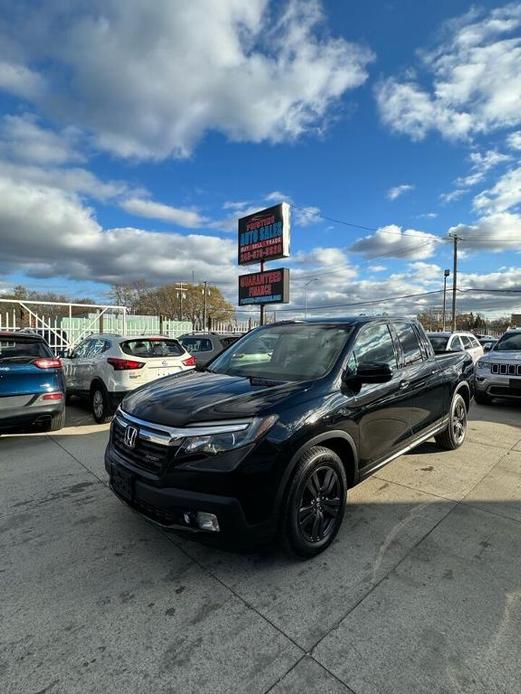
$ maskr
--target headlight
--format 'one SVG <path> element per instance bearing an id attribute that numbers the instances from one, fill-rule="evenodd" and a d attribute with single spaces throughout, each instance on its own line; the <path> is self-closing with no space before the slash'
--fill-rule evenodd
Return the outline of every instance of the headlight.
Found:
<path id="1" fill-rule="evenodd" d="M 245 446 L 257 440 L 273 426 L 277 419 L 276 415 L 263 418 L 256 418 L 228 423 L 222 422 L 214 424 L 202 424 L 194 425 L 194 436 L 186 436 L 178 451 L 177 457 L 202 457 L 213 456 Z"/>
<path id="2" fill-rule="evenodd" d="M 479 361 L 478 359 L 476 366 L 480 369 L 490 370 L 492 363 L 492 362 L 481 359 Z"/>

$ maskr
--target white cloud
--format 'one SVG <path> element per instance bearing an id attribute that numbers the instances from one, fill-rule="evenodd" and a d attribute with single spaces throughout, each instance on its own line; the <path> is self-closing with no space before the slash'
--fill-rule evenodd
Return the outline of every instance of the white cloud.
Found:
<path id="1" fill-rule="evenodd" d="M 2 241 L 0 268 L 4 276 L 12 272 L 23 272 L 32 277 L 65 277 L 77 280 L 92 280 L 111 283 L 146 278 L 150 283 L 177 280 L 191 280 L 193 270 L 197 277 L 216 282 L 229 282 L 232 286 L 237 274 L 235 266 L 236 248 L 232 241 L 203 235 L 182 235 L 174 233 L 160 233 L 131 228 L 103 229 L 93 216 L 92 210 L 84 206 L 75 195 L 43 185 L 15 182 L 0 175 L 0 237 Z"/>
<path id="2" fill-rule="evenodd" d="M 387 191 L 386 196 L 388 200 L 392 201 L 396 199 L 402 195 L 414 189 L 416 186 L 409 184 L 403 184 L 391 188 Z"/>
<path id="3" fill-rule="evenodd" d="M 49 165 L 59 165 L 84 161 L 85 157 L 76 148 L 77 133 L 72 129 L 66 129 L 60 133 L 56 133 L 39 125 L 36 118 L 30 114 L 18 115 L 5 115 L 0 122 L 0 152 L 5 156 L 11 159 L 32 164 Z"/>
<path id="4" fill-rule="evenodd" d="M 4 90 L 18 97 L 32 99 L 37 98 L 42 95 L 44 88 L 44 81 L 42 76 L 20 63 L 4 61 L 0 60 L 0 89 Z"/>
<path id="5" fill-rule="evenodd" d="M 382 272 L 386 270 L 386 266 L 382 265 L 376 265 L 369 265 L 368 267 L 368 271 L 377 273 Z"/>
<path id="6" fill-rule="evenodd" d="M 363 254 L 366 258 L 389 257 L 401 257 L 415 259 L 424 259 L 433 255 L 437 249 L 441 239 L 433 234 L 412 229 L 402 230 L 398 225 L 389 225 L 379 229 L 373 234 L 364 237 L 358 240 L 350 247 L 351 251 Z"/>
<path id="7" fill-rule="evenodd" d="M 464 239 L 461 245 L 462 249 L 475 250 L 487 250 L 497 252 L 509 249 L 521 251 L 521 215 L 507 212 L 501 212 L 484 217 L 474 224 L 459 224 L 450 228 L 449 233 L 456 233 Z"/>
<path id="8" fill-rule="evenodd" d="M 448 139 L 466 138 L 476 133 L 487 132 L 496 128 L 514 127 L 521 124 L 521 39 L 519 32 L 521 25 L 521 6 L 516 2 L 492 10 L 486 15 L 472 11 L 445 27 L 446 39 L 436 49 L 422 54 L 423 67 L 432 75 L 432 89 L 428 89 L 409 77 L 402 81 L 393 76 L 377 85 L 376 96 L 382 120 L 394 131 L 406 134 L 416 140 L 423 139 L 430 130 L 437 130 Z"/>
<path id="9" fill-rule="evenodd" d="M 128 212 L 141 217 L 156 219 L 174 223 L 187 228 L 200 228 L 208 222 L 208 219 L 202 216 L 197 210 L 174 207 L 147 199 L 139 198 L 129 198 L 121 201 L 120 206 Z"/>
<path id="10" fill-rule="evenodd" d="M 521 204 L 521 165 L 503 174 L 491 188 L 482 192 L 475 197 L 473 203 L 474 208 L 482 212 L 493 213 L 502 212 L 515 207 Z"/>
<path id="11" fill-rule="evenodd" d="M 98 147 L 122 157 L 161 159 L 171 156 L 187 156 L 208 131 L 218 131 L 233 141 L 274 142 L 293 140 L 308 131 L 321 131 L 341 96 L 367 81 L 367 68 L 374 56 L 366 47 L 328 36 L 320 0 L 275 2 L 264 0 L 194 0 L 178 4 L 167 0 L 132 0 L 131 4 L 113 0 L 92 0 L 88 3 L 78 1 L 66 3 L 47 3 L 20 10 L 10 17 L 11 52 L 23 55 L 26 65 L 44 65 L 49 90 L 36 90 L 37 78 L 23 64 L 6 73 L 3 80 L 5 87 L 35 98 L 45 113 L 65 122 L 73 122 L 92 135 Z"/>
<path id="12" fill-rule="evenodd" d="M 98 200 L 105 201 L 120 195 L 131 192 L 126 181 L 103 181 L 86 169 L 78 167 L 63 168 L 35 166 L 19 164 L 0 159 L 0 174 L 14 181 L 46 186 L 59 189 L 69 193 L 75 193 L 93 198 Z"/>
<path id="13" fill-rule="evenodd" d="M 514 150 L 521 150 L 521 131 L 517 131 L 510 134 L 507 138 L 507 146 Z"/>
<path id="14" fill-rule="evenodd" d="M 418 218 L 422 218 L 433 219 L 438 217 L 438 213 L 433 212 L 429 212 L 427 213 L 420 214 L 419 213 Z"/>

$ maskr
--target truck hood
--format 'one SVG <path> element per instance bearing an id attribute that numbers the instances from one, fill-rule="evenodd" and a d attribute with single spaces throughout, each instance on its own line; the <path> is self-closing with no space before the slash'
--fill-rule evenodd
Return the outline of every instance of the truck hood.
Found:
<path id="1" fill-rule="evenodd" d="M 122 410 L 131 415 L 149 422 L 169 426 L 182 426 L 191 423 L 248 417 L 270 413 L 273 407 L 303 391 L 309 389 L 310 383 L 293 383 L 273 384 L 262 379 L 257 379 L 204 372 L 190 371 L 160 379 L 142 387 L 126 396 L 121 405 Z"/>

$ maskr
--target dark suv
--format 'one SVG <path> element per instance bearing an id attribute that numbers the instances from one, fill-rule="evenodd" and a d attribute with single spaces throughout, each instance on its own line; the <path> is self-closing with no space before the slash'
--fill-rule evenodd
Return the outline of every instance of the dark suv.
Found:
<path id="1" fill-rule="evenodd" d="M 207 369 L 167 377 L 141 388 L 125 398 L 115 416 L 104 461 L 113 491 L 133 508 L 163 526 L 203 531 L 248 541 L 267 540 L 278 535 L 294 553 L 311 557 L 331 544 L 343 520 L 347 489 L 386 463 L 433 436 L 443 449 L 457 449 L 465 439 L 468 409 L 473 395 L 473 366 L 471 357 L 463 352 L 436 358 L 420 323 L 404 319 L 357 317 L 276 323 L 251 332 L 215 359 Z"/>

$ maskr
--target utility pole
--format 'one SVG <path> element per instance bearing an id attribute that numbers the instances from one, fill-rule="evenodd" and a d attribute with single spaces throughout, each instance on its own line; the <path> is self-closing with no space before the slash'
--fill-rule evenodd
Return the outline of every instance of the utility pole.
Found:
<path id="1" fill-rule="evenodd" d="M 452 234 L 453 242 L 453 279 L 452 302 L 452 322 L 451 320 L 452 328 L 452 332 L 456 332 L 456 304 L 457 282 L 457 277 L 458 245 L 458 241 L 463 239 L 456 234 Z"/>
<path id="2" fill-rule="evenodd" d="M 179 320 L 183 320 L 183 300 L 184 294 L 188 290 L 184 286 L 185 282 L 178 282 L 175 287 L 176 295 L 179 300 L 179 304 L 178 311 Z"/>
<path id="3" fill-rule="evenodd" d="M 446 327 L 446 297 L 447 279 L 450 274 L 450 270 L 445 268 L 444 273 L 444 282 L 443 299 L 443 303 L 442 326 L 442 330 L 445 331 Z"/>
<path id="4" fill-rule="evenodd" d="M 206 320 L 207 310 L 207 281 L 204 281 L 203 296 L 203 331 L 207 330 Z"/>
<path id="5" fill-rule="evenodd" d="M 262 302 L 260 305 L 260 325 L 263 326 L 265 322 L 265 306 Z M 260 273 L 264 272 L 264 260 L 260 260 Z"/>

